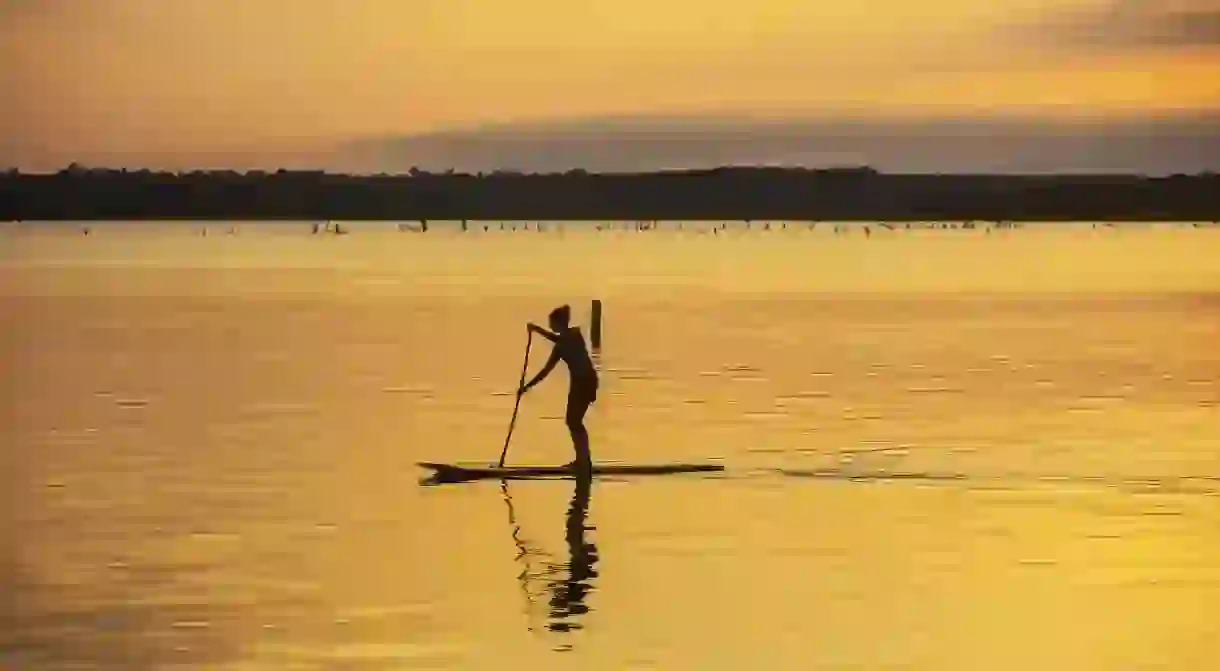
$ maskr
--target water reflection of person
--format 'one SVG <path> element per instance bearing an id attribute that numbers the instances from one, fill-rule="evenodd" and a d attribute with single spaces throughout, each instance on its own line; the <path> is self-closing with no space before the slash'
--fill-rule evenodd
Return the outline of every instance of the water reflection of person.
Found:
<path id="1" fill-rule="evenodd" d="M 549 594 L 547 614 L 547 630 L 558 633 L 568 633 L 582 628 L 579 620 L 591 610 L 585 602 L 587 596 L 595 588 L 594 580 L 598 575 L 595 568 L 599 551 L 594 543 L 587 541 L 585 532 L 591 529 L 586 523 L 591 491 L 592 476 L 588 472 L 575 475 L 573 496 L 566 516 L 565 533 L 568 555 L 566 563 L 548 563 L 541 571 L 530 569 L 529 559 L 543 554 L 523 539 L 520 526 L 517 522 L 507 481 L 502 481 L 501 488 L 507 508 L 514 542 L 518 549 L 517 559 L 523 562 L 523 569 L 518 577 L 522 591 L 533 612 L 536 605 L 534 598 L 540 594 L 531 589 L 531 583 L 546 578 L 545 589 Z M 559 650 L 571 650 L 570 645 L 564 645 Z"/>
<path id="2" fill-rule="evenodd" d="M 591 491 L 591 474 L 585 472 L 576 474 L 573 496 L 567 513 L 565 537 L 568 549 L 567 579 L 551 581 L 549 585 L 551 592 L 549 630 L 557 632 L 565 632 L 581 628 L 577 618 L 588 613 L 590 608 L 585 604 L 586 595 L 593 590 L 592 581 L 598 576 L 595 567 L 598 557 L 597 546 L 586 539 L 586 521 Z"/>

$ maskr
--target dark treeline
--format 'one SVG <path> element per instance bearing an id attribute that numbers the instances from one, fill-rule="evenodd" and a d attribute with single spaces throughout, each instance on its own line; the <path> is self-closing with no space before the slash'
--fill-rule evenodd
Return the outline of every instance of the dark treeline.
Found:
<path id="1" fill-rule="evenodd" d="M 593 174 L 577 171 L 560 174 L 479 174 L 411 172 L 405 175 L 349 175 L 282 170 L 274 172 L 199 171 L 179 173 L 81 168 L 74 165 L 55 174 L 0 173 L 0 220 L 202 219 L 381 220 L 457 219 L 560 220 L 972 220 L 1026 220 L 1195 221 L 1220 219 L 1220 177 L 1212 173 L 1158 177 L 1098 175 L 1023 176 L 983 175 L 887 175 L 868 168 L 825 169 L 734 168 L 631 174 Z"/>

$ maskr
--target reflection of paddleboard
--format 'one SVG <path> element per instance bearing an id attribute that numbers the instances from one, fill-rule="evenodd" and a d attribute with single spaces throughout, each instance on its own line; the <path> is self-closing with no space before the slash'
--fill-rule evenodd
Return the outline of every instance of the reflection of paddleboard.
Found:
<path id="1" fill-rule="evenodd" d="M 574 470 L 567 466 L 512 466 L 498 467 L 494 465 L 482 466 L 420 462 L 419 466 L 433 471 L 432 480 L 439 482 L 457 482 L 484 479 L 523 479 L 565 477 L 574 476 Z M 723 466 L 716 464 L 657 464 L 651 465 L 595 464 L 593 468 L 593 475 L 617 475 L 621 476 L 644 475 L 660 475 L 699 472 L 717 472 L 725 470 Z"/>

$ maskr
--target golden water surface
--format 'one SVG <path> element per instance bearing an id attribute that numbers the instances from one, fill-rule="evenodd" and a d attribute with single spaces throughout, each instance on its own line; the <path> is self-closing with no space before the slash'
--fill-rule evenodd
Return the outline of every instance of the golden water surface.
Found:
<path id="1" fill-rule="evenodd" d="M 353 222 L 347 235 L 310 235 L 308 224 L 182 223 L 77 225 L 0 225 L 0 669 L 665 669 L 1210 670 L 1220 666 L 1220 227 L 1036 225 L 1015 229 L 923 230 L 795 225 L 664 226 L 649 232 L 552 225 L 544 231 L 438 226 L 424 235 Z M 724 473 L 595 479 L 589 487 L 569 479 L 420 486 L 417 461 L 495 462 L 503 446 L 526 345 L 525 324 L 565 301 L 586 331 L 592 298 L 605 303 L 600 398 L 587 417 L 597 462 L 716 462 Z M 562 417 L 567 375 L 561 370 L 522 400 L 507 459 L 514 464 L 560 464 L 572 458 Z M 531 374 L 546 358 L 545 342 L 530 351 Z"/>

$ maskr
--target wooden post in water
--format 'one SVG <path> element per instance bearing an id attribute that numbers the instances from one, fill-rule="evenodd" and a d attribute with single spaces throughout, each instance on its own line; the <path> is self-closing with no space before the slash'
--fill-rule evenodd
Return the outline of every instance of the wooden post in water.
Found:
<path id="1" fill-rule="evenodd" d="M 591 325 L 590 330 L 591 346 L 594 351 L 600 351 L 601 347 L 602 319 L 602 305 L 600 300 L 594 299 L 591 306 Z"/>

